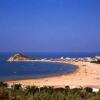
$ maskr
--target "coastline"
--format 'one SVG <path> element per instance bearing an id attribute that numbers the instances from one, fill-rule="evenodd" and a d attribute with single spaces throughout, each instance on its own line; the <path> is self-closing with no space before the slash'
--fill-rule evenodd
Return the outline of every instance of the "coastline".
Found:
<path id="1" fill-rule="evenodd" d="M 61 63 L 72 64 L 76 66 L 77 66 L 77 68 L 75 72 L 67 74 L 67 75 L 54 76 L 50 77 L 35 79 L 18 80 L 14 81 L 10 81 L 6 82 L 10 85 L 15 84 L 20 84 L 18 83 L 22 84 L 23 88 L 24 87 L 28 85 L 35 85 L 40 87 L 45 86 L 63 87 L 69 85 L 67 86 L 74 87 L 87 87 L 87 86 L 91 87 L 100 88 L 100 64 L 96 64 L 88 62 L 81 62 L 83 61 L 73 62 L 75 61 L 71 62 L 72 61 L 66 62 L 60 61 Z"/>
<path id="2" fill-rule="evenodd" d="M 7 82 L 12 82 L 13 80 L 13 82 L 17 81 L 26 80 L 31 80 L 35 79 L 35 80 L 47 78 L 57 77 L 65 75 L 69 75 L 77 72 L 78 70 L 78 66 L 71 64 L 63 62 L 60 62 L 61 63 L 74 66 L 75 68 L 75 70 L 70 72 L 59 74 L 53 74 L 45 76 L 46 75 L 42 76 L 39 76 L 35 77 L 31 76 L 31 78 L 29 75 L 29 78 L 26 78 L 22 79 L 24 78 L 20 79 L 16 79 L 12 80 L 14 79 L 4 81 Z M 58 62 L 50 61 L 52 62 L 49 63 L 60 63 Z M 19 60 L 19 62 L 20 62 L 20 61 Z M 38 62 L 39 62 L 39 61 L 38 60 Z M 47 61 L 46 60 L 46 62 L 47 62 Z"/>

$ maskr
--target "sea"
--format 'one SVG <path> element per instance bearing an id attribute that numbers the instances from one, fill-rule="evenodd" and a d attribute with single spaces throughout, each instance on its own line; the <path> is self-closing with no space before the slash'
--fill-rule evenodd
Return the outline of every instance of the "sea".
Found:
<path id="1" fill-rule="evenodd" d="M 56 76 L 72 73 L 76 71 L 77 67 L 73 65 L 69 64 L 59 63 L 41 62 L 14 62 L 10 63 L 6 61 L 9 60 L 7 59 L 17 53 L 15 52 L 13 53 L 0 53 L 0 81 L 7 81 L 14 80 L 29 79 L 44 78 L 42 77 Z M 63 57 L 64 58 L 68 57 L 72 58 L 85 57 L 90 57 L 99 56 L 100 54 L 100 53 L 41 53 L 23 52 L 23 54 L 29 57 L 36 58 L 36 59 L 45 58 L 49 59 L 52 58 L 59 58 Z"/>

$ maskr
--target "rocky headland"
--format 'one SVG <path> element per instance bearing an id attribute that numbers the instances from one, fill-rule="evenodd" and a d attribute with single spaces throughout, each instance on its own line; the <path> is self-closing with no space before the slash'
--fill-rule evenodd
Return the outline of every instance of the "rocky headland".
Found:
<path id="1" fill-rule="evenodd" d="M 15 55 L 10 57 L 7 61 L 9 62 L 18 61 L 25 61 L 34 60 L 34 59 L 24 55 L 25 54 L 19 53 L 15 54 Z"/>

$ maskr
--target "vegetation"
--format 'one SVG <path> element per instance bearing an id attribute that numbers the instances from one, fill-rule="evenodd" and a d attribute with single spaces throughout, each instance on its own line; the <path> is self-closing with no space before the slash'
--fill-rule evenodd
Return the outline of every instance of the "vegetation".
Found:
<path id="1" fill-rule="evenodd" d="M 15 84 L 10 87 L 9 87 L 7 83 L 1 82 L 0 83 L 0 100 L 100 100 L 100 91 L 96 92 L 98 93 L 94 92 L 93 92 L 92 88 L 87 87 L 83 89 L 84 88 L 75 88 L 71 89 L 69 88 L 71 87 L 67 86 L 64 88 L 60 88 L 46 87 L 46 86 L 39 88 L 35 86 L 28 86 L 24 88 L 22 88 L 21 84 Z"/>
<path id="2" fill-rule="evenodd" d="M 100 60 L 96 60 L 98 61 L 91 61 L 91 63 L 93 63 L 100 64 Z"/>

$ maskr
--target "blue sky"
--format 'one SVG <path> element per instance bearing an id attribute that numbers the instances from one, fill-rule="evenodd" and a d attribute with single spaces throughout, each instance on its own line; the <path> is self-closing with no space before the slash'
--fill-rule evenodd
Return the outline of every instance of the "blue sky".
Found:
<path id="1" fill-rule="evenodd" d="M 33 52 L 100 52 L 100 0 L 0 0 L 0 52 L 12 52 L 16 51 Z"/>

